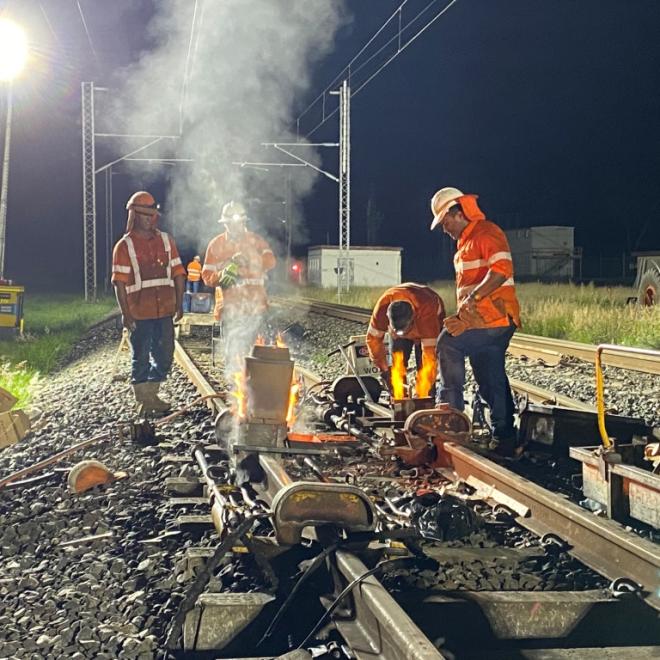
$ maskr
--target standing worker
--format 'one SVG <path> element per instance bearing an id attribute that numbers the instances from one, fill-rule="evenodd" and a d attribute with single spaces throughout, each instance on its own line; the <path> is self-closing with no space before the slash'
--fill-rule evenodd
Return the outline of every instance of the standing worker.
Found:
<path id="1" fill-rule="evenodd" d="M 199 291 L 202 269 L 201 258 L 199 255 L 195 255 L 192 261 L 189 262 L 187 266 L 186 293 L 189 294 L 184 296 L 183 306 L 184 312 L 189 313 L 191 310 L 191 294 Z"/>
<path id="2" fill-rule="evenodd" d="M 456 188 L 448 187 L 437 191 L 430 202 L 434 217 L 430 230 L 440 227 L 458 243 L 454 258 L 457 292 L 457 313 L 445 319 L 444 325 L 448 332 L 439 337 L 437 346 L 440 376 L 439 401 L 448 403 L 460 411 L 464 409 L 465 357 L 469 358 L 480 394 L 490 407 L 493 432 L 491 447 L 504 455 L 512 453 L 517 445 L 514 424 L 514 405 L 511 390 L 505 369 L 505 353 L 516 328 L 520 327 L 520 313 L 514 285 L 512 256 L 505 234 L 497 225 L 487 220 L 477 204 L 477 196 L 463 193 Z"/>
<path id="3" fill-rule="evenodd" d="M 231 363 L 231 368 L 235 371 L 241 368 L 243 358 L 257 337 L 268 303 L 265 285 L 267 272 L 275 266 L 276 260 L 268 243 L 260 235 L 246 230 L 247 214 L 243 204 L 231 201 L 224 205 L 219 222 L 225 226 L 225 231 L 212 239 L 207 248 L 202 271 L 202 279 L 207 286 L 216 288 L 214 318 L 222 323 L 225 346 L 225 364 Z"/>
<path id="4" fill-rule="evenodd" d="M 129 331 L 132 350 L 132 368 L 131 379 L 139 414 L 168 411 L 170 405 L 158 397 L 160 383 L 166 379 L 172 364 L 174 349 L 174 334 L 173 321 L 181 320 L 185 272 L 174 241 L 167 233 L 157 230 L 156 225 L 160 214 L 154 198 L 149 192 L 141 191 L 131 196 L 126 206 L 128 213 L 126 232 L 114 247 L 113 256 L 112 279 L 122 316 L 122 325 Z"/>
<path id="5" fill-rule="evenodd" d="M 404 283 L 391 288 L 384 292 L 377 302 L 373 310 L 367 332 L 367 345 L 370 358 L 380 371 L 385 385 L 392 394 L 394 384 L 394 394 L 401 398 L 402 394 L 398 389 L 405 381 L 400 374 L 393 374 L 388 364 L 384 342 L 385 334 L 390 334 L 393 365 L 405 372 L 411 353 L 414 347 L 417 368 L 416 393 L 418 397 L 431 396 L 437 373 L 436 344 L 445 316 L 444 303 L 438 294 L 429 287 L 414 283 Z M 398 359 L 397 354 L 402 355 L 402 360 Z"/>

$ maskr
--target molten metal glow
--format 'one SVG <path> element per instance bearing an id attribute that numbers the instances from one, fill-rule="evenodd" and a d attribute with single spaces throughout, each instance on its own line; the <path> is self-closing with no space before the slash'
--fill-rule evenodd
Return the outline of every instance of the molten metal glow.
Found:
<path id="1" fill-rule="evenodd" d="M 436 366 L 434 360 L 424 355 L 421 369 L 418 370 L 416 382 L 416 397 L 428 397 L 434 381 L 436 373 Z"/>
<path id="2" fill-rule="evenodd" d="M 280 348 L 285 348 L 286 344 L 280 332 L 279 334 L 279 331 L 276 337 L 276 346 Z"/>
<path id="3" fill-rule="evenodd" d="M 245 375 L 242 371 L 234 372 L 234 377 L 235 389 L 232 395 L 236 398 L 235 405 L 235 412 L 238 418 L 241 420 L 245 419 L 247 414 L 247 394 L 245 380 Z"/>
<path id="4" fill-rule="evenodd" d="M 397 351 L 392 354 L 392 367 L 391 371 L 392 389 L 393 399 L 403 399 L 405 395 L 406 373 L 406 366 L 404 363 L 404 357 L 403 352 Z"/>
<path id="5" fill-rule="evenodd" d="M 299 383 L 293 382 L 291 385 L 290 389 L 288 406 L 287 410 L 286 421 L 289 428 L 293 427 L 296 420 L 296 406 L 298 402 L 300 387 Z"/>

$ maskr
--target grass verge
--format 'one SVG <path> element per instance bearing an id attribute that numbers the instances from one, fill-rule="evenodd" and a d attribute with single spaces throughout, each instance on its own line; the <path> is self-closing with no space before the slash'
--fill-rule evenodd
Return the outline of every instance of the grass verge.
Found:
<path id="1" fill-rule="evenodd" d="M 635 295 L 635 291 L 627 287 L 597 287 L 593 285 L 524 283 L 516 285 L 521 307 L 522 331 L 526 333 L 593 344 L 611 343 L 660 349 L 660 306 L 649 308 L 626 304 L 627 297 Z M 357 287 L 342 296 L 341 303 L 371 309 L 383 291 L 384 287 Z M 455 308 L 455 290 L 453 282 L 443 281 L 430 284 L 443 299 L 450 314 Z M 299 290 L 299 295 L 329 302 L 337 302 L 336 290 L 306 287 Z"/>
<path id="2" fill-rule="evenodd" d="M 77 341 L 91 325 L 100 320 L 115 308 L 116 303 L 112 297 L 105 298 L 95 303 L 85 303 L 79 296 L 62 294 L 48 295 L 31 295 L 27 294 L 24 307 L 24 338 L 0 340 L 0 386 L 9 391 L 20 400 L 15 407 L 22 407 L 29 403 L 30 397 L 41 378 L 54 370 L 69 353 Z"/>

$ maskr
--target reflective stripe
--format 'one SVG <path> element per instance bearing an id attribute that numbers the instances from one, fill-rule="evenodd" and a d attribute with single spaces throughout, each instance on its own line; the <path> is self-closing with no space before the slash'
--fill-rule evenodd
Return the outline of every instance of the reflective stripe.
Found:
<path id="1" fill-rule="evenodd" d="M 383 337 L 385 334 L 385 332 L 377 329 L 371 325 L 369 325 L 368 330 L 368 334 L 369 334 L 376 337 Z"/>
<path id="2" fill-rule="evenodd" d="M 471 285 L 466 285 L 457 289 L 457 297 L 460 299 L 467 295 L 482 282 L 478 282 Z M 507 286 L 515 286 L 514 278 L 512 277 L 501 284 L 499 288 Z"/>
<path id="3" fill-rule="evenodd" d="M 113 265 L 112 271 L 114 272 L 121 273 L 130 274 L 131 270 L 131 267 L 129 266 Z"/>
<path id="4" fill-rule="evenodd" d="M 130 236 L 124 236 L 122 240 L 126 243 L 134 277 L 135 283 L 126 287 L 127 294 L 133 293 L 142 289 L 158 286 L 168 286 L 173 287 L 174 283 L 171 278 L 171 247 L 168 234 L 164 232 L 159 232 L 168 258 L 166 270 L 166 278 L 157 278 L 146 280 L 142 280 L 134 244 Z"/>
<path id="5" fill-rule="evenodd" d="M 210 264 L 204 264 L 203 271 L 217 272 L 218 268 L 216 265 Z"/>
<path id="6" fill-rule="evenodd" d="M 255 286 L 259 286 L 264 285 L 265 281 L 263 278 L 259 279 L 259 278 L 250 279 L 246 278 L 244 279 L 238 279 L 235 285 L 236 287 L 244 286 L 248 286 L 250 285 Z"/>
<path id="7" fill-rule="evenodd" d="M 437 342 L 437 338 L 425 338 L 421 339 L 421 344 L 423 347 L 426 346 L 435 346 Z"/>
<path id="8" fill-rule="evenodd" d="M 271 249 L 265 249 L 262 251 L 262 255 L 269 253 L 271 254 L 273 253 Z"/>
<path id="9" fill-rule="evenodd" d="M 494 263 L 501 260 L 505 260 L 512 261 L 512 257 L 510 252 L 499 252 L 492 255 L 488 260 L 488 265 L 492 265 Z"/>
<path id="10" fill-rule="evenodd" d="M 488 265 L 487 261 L 483 259 L 468 261 L 460 261 L 460 260 L 455 263 L 455 268 L 456 272 L 462 273 L 466 270 L 476 269 L 482 267 L 484 267 Z"/>
<path id="11" fill-rule="evenodd" d="M 177 258 L 170 260 L 170 267 L 173 267 L 177 265 L 182 264 L 182 262 L 180 258 Z"/>

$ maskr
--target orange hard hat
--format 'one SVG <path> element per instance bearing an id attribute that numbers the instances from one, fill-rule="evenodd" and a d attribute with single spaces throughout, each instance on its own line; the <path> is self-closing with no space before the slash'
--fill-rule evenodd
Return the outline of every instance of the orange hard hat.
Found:
<path id="1" fill-rule="evenodd" d="M 155 199 L 149 192 L 143 191 L 138 191 L 130 197 L 126 205 L 126 210 L 137 210 L 141 212 L 152 213 L 157 213 L 160 208 Z"/>

